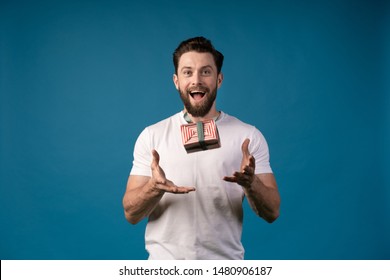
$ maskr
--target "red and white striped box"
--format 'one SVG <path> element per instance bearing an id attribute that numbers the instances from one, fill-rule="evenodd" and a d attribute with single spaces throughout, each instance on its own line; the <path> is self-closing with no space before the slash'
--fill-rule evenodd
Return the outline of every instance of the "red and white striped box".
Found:
<path id="1" fill-rule="evenodd" d="M 182 141 L 185 148 L 188 153 L 205 150 L 219 148 L 220 146 L 220 142 L 217 128 L 214 120 L 210 119 L 212 120 L 207 120 L 203 121 L 203 128 L 204 140 L 199 142 L 198 129 L 197 123 L 193 123 L 181 125 L 181 129 Z"/>

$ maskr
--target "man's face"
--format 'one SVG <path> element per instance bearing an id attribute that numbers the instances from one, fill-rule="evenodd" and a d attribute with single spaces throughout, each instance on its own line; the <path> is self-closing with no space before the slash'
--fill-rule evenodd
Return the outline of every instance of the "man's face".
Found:
<path id="1" fill-rule="evenodd" d="M 215 102 L 217 91 L 221 84 L 223 79 L 222 73 L 218 74 L 217 69 L 212 54 L 208 53 L 200 53 L 192 51 L 183 54 L 179 60 L 178 69 L 178 73 L 174 75 L 173 80 L 188 113 L 195 117 L 204 117 L 210 112 L 211 108 L 215 108 Z"/>

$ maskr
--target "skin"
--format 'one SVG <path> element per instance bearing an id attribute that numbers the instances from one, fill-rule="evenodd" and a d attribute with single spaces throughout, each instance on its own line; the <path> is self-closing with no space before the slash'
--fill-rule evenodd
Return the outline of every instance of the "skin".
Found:
<path id="1" fill-rule="evenodd" d="M 152 172 L 152 177 L 130 175 L 127 183 L 127 187 L 123 199 L 123 203 L 125 216 L 128 221 L 134 225 L 150 214 L 166 192 L 181 195 L 187 194 L 196 190 L 194 186 L 177 186 L 173 182 L 166 178 L 164 171 L 159 164 L 160 157 L 157 151 L 153 149 L 152 154 L 151 170 Z M 250 142 L 247 138 L 242 144 L 242 154 L 241 169 L 229 176 L 225 176 L 223 180 L 240 185 L 243 189 L 251 207 L 258 216 L 271 223 L 279 217 L 280 198 L 275 178 L 272 173 L 260 174 L 254 174 L 255 170 L 255 159 L 249 152 L 248 146 Z M 179 91 L 183 98 L 187 98 L 191 105 L 196 107 L 204 105 L 208 100 L 210 93 L 220 88 L 223 80 L 223 74 L 218 72 L 213 58 L 210 53 L 187 52 L 180 57 L 178 70 L 177 74 L 173 74 L 173 81 L 177 90 Z M 197 116 L 189 115 L 193 122 L 200 121 L 217 117 L 219 113 L 216 108 L 216 104 L 214 100 L 209 111 L 202 116 Z M 190 93 L 193 88 L 198 88 L 207 89 L 205 95 L 201 98 L 197 97 L 193 98 Z"/>
<path id="2" fill-rule="evenodd" d="M 173 81 L 177 90 L 183 95 L 184 94 L 189 100 L 192 106 L 200 106 L 208 100 L 210 94 L 206 94 L 201 100 L 196 100 L 186 91 L 198 87 L 203 87 L 207 88 L 209 92 L 219 89 L 222 84 L 223 78 L 223 73 L 217 73 L 217 69 L 212 55 L 208 53 L 188 52 L 181 55 L 179 62 L 178 73 L 173 75 Z M 216 103 L 214 101 L 209 111 L 203 116 L 196 117 L 189 114 L 193 122 L 201 121 L 213 118 L 219 115 L 219 113 L 216 109 Z"/>

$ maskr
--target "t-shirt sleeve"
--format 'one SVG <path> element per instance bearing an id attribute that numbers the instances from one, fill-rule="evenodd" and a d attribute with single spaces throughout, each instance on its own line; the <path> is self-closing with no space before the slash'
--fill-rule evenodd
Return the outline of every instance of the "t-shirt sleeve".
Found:
<path id="1" fill-rule="evenodd" d="M 150 166 L 152 161 L 152 153 L 151 155 L 152 150 L 150 146 L 150 139 L 149 132 L 146 127 L 141 133 L 137 139 L 134 149 L 133 158 L 134 156 L 133 165 L 129 175 L 151 176 L 151 170 Z"/>
<path id="2" fill-rule="evenodd" d="M 250 152 L 254 157 L 256 161 L 256 165 L 255 174 L 268 173 L 273 173 L 270 164 L 269 148 L 266 140 L 262 133 L 257 129 L 255 129 L 253 133 L 253 136 L 249 145 L 249 150 Z"/>

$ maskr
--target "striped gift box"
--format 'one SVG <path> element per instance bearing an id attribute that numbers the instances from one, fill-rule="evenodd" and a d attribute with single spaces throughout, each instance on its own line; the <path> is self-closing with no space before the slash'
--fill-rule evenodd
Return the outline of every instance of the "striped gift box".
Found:
<path id="1" fill-rule="evenodd" d="M 181 128 L 182 141 L 185 148 L 188 153 L 205 150 L 219 148 L 220 144 L 219 137 L 215 121 L 211 119 L 212 120 L 206 120 L 202 122 L 193 123 L 182 125 Z"/>

